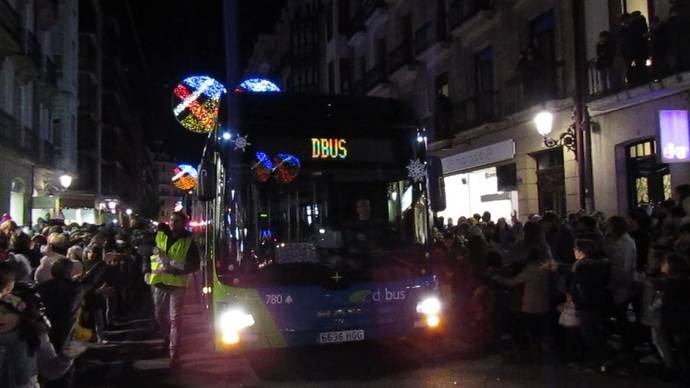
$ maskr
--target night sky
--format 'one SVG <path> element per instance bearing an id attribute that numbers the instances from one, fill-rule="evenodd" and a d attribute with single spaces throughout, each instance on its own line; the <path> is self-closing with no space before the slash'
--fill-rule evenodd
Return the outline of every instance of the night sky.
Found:
<path id="1" fill-rule="evenodd" d="M 150 142 L 162 141 L 160 149 L 169 153 L 171 157 L 196 164 L 200 158 L 205 135 L 189 133 L 175 121 L 171 108 L 172 89 L 186 76 L 205 73 L 224 83 L 223 0 L 178 0 L 166 2 L 132 1 L 123 2 L 106 2 L 113 4 L 110 13 L 118 16 L 123 37 L 122 42 L 133 90 L 132 102 L 142 119 L 142 126 Z M 240 62 L 243 70 L 252 49 L 258 33 L 273 32 L 277 16 L 284 1 L 274 0 L 237 0 L 240 4 L 239 16 Z"/>

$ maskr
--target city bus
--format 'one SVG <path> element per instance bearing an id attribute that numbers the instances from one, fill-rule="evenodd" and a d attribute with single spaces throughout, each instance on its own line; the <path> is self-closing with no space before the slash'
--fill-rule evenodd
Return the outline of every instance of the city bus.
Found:
<path id="1" fill-rule="evenodd" d="M 426 154 L 426 135 L 404 103 L 389 98 L 294 95 L 278 93 L 244 93 L 236 96 L 237 112 L 231 128 L 211 133 L 200 168 L 199 196 L 204 202 L 205 231 L 204 248 L 208 266 L 205 289 L 213 321 L 215 344 L 217 351 L 295 347 L 366 341 L 431 333 L 443 326 L 443 307 L 429 254 L 430 234 L 430 203 L 439 195 L 429 195 L 428 165 Z"/>

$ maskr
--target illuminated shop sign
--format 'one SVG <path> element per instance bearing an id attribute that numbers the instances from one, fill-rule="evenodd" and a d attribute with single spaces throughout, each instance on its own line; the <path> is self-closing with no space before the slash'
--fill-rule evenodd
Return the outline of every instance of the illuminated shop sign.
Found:
<path id="1" fill-rule="evenodd" d="M 312 159 L 345 159 L 348 155 L 347 142 L 345 139 L 333 138 L 311 138 L 312 150 Z"/>
<path id="2" fill-rule="evenodd" d="M 678 163 L 690 161 L 690 132 L 688 122 L 688 111 L 684 110 L 664 110 L 659 113 L 660 132 L 659 139 L 662 163 Z"/>

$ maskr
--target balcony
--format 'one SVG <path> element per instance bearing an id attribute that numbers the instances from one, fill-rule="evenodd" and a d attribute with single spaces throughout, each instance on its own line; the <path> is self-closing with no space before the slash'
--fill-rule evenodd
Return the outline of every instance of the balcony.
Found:
<path id="1" fill-rule="evenodd" d="M 368 21 L 375 16 L 379 15 L 386 9 L 387 5 L 386 0 L 363 0 L 360 8 L 350 20 L 350 28 L 349 35 L 352 37 L 357 34 L 366 30 L 367 24 Z"/>
<path id="2" fill-rule="evenodd" d="M 19 30 L 19 16 L 13 6 L 9 4 L 6 0 L 0 0 L 0 55 L 4 56 L 20 51 L 21 46 L 21 42 Z"/>
<path id="3" fill-rule="evenodd" d="M 385 63 L 378 63 L 371 69 L 366 72 L 364 80 L 364 89 L 366 93 L 370 91 L 379 85 L 387 82 L 386 75 L 386 71 Z"/>
<path id="4" fill-rule="evenodd" d="M 565 92 L 564 67 L 562 62 L 554 62 L 553 64 L 544 67 L 543 71 L 530 78 L 524 75 L 517 74 L 506 81 L 504 87 L 501 91 L 501 115 L 509 115 L 522 111 L 549 100 L 565 98 Z"/>
<path id="5" fill-rule="evenodd" d="M 58 0 L 38 0 L 36 4 L 36 14 L 38 25 L 41 30 L 48 30 L 52 28 L 58 20 Z"/>
<path id="6" fill-rule="evenodd" d="M 484 124 L 495 121 L 498 117 L 497 106 L 497 93 L 494 91 L 488 91 L 486 92 L 481 92 L 472 97 L 463 100 L 456 108 L 454 112 L 455 124 L 454 132 L 456 133 Z"/>
<path id="7" fill-rule="evenodd" d="M 494 5 L 494 0 L 453 0 L 449 7 L 448 18 L 448 22 L 450 30 L 453 31 L 459 28 L 464 24 L 476 16 L 484 14 L 489 14 L 493 13 L 495 4 Z"/>
<path id="8" fill-rule="evenodd" d="M 47 56 L 43 56 L 42 64 L 41 69 L 41 75 L 38 82 L 39 90 L 40 95 L 42 99 L 49 100 L 58 92 L 57 87 L 57 67 L 55 63 L 51 58 Z"/>
<path id="9" fill-rule="evenodd" d="M 17 123 L 15 118 L 0 108 L 0 139 L 3 139 L 0 143 L 14 149 L 21 147 L 20 137 L 17 136 Z"/>
<path id="10" fill-rule="evenodd" d="M 416 62 L 413 51 L 412 40 L 404 41 L 394 49 L 388 54 L 388 62 L 389 66 L 387 70 L 389 75 L 397 80 L 395 81 L 400 81 L 410 75 L 413 75 L 414 69 Z"/>
<path id="11" fill-rule="evenodd" d="M 55 149 L 54 144 L 43 139 L 40 143 L 40 164 L 47 167 L 52 167 L 55 163 Z"/>
<path id="12" fill-rule="evenodd" d="M 23 28 L 21 31 L 21 39 L 20 55 L 16 57 L 19 69 L 19 74 L 22 79 L 26 81 L 34 79 L 39 77 L 41 72 L 41 53 L 39 44 L 33 32 Z"/>
<path id="13" fill-rule="evenodd" d="M 447 37 L 446 31 L 433 21 L 429 21 L 415 32 L 415 54 L 418 60 L 425 60 L 429 57 L 436 57 L 440 54 L 439 49 L 446 50 L 450 47 Z"/>
<path id="14" fill-rule="evenodd" d="M 24 152 L 30 155 L 37 156 L 36 153 L 39 148 L 39 137 L 37 132 L 30 128 L 24 127 L 22 130 L 22 148 Z"/>

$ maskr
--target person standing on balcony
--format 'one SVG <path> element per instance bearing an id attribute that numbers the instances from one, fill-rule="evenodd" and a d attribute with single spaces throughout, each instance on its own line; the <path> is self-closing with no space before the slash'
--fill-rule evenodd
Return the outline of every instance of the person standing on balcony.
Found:
<path id="1" fill-rule="evenodd" d="M 654 79 L 658 79 L 667 73 L 667 69 L 668 37 L 666 24 L 661 22 L 659 18 L 656 16 L 651 19 L 649 35 L 652 64 L 652 75 Z"/>
<path id="2" fill-rule="evenodd" d="M 596 47 L 597 58 L 595 64 L 597 70 L 600 88 L 601 91 L 606 91 L 617 87 L 616 77 L 614 69 L 614 64 L 617 48 L 615 40 L 609 31 L 603 31 L 599 33 L 599 40 Z"/>
<path id="3" fill-rule="evenodd" d="M 631 47 L 632 61 L 632 67 L 631 82 L 636 83 L 646 82 L 648 75 L 646 63 L 648 56 L 648 42 L 647 38 L 648 30 L 647 21 L 640 11 L 635 11 L 630 14 L 626 30 Z"/>

